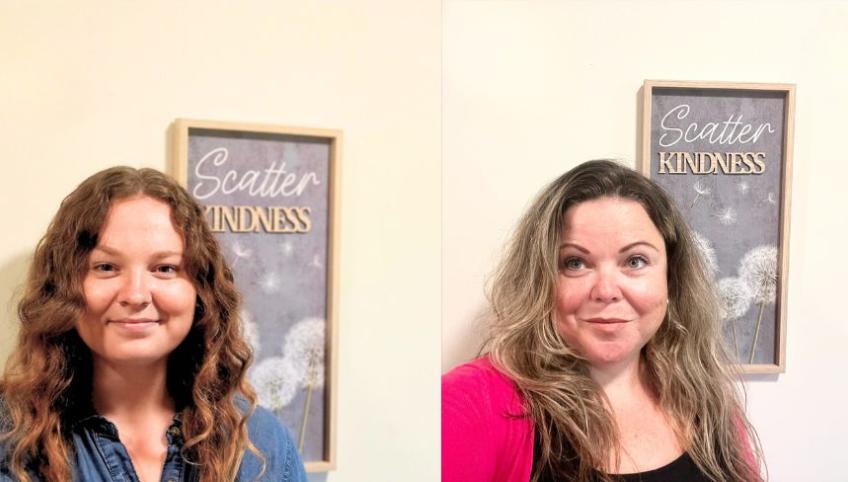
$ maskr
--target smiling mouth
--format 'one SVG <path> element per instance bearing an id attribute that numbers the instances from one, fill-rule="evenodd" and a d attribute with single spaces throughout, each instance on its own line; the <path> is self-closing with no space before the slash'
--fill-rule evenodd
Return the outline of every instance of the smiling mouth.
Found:
<path id="1" fill-rule="evenodd" d="M 153 319 L 123 319 L 121 320 L 111 320 L 110 323 L 115 323 L 124 325 L 129 326 L 137 326 L 151 324 L 155 324 L 160 321 Z"/>
<path id="2" fill-rule="evenodd" d="M 591 318 L 582 320 L 585 322 L 597 324 L 621 324 L 629 322 L 633 320 L 630 320 L 615 318 Z"/>

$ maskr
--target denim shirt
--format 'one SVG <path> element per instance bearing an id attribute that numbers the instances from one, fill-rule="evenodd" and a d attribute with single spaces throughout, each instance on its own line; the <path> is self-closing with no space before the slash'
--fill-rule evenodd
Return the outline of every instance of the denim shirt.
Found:
<path id="1" fill-rule="evenodd" d="M 116 426 L 102 416 L 91 414 L 72 424 L 74 452 L 74 481 L 79 482 L 139 482 L 126 448 L 120 441 Z M 303 466 L 294 444 L 288 433 L 275 416 L 258 405 L 248 421 L 248 431 L 251 442 L 265 457 L 265 471 L 260 479 L 256 479 L 262 468 L 261 461 L 250 450 L 245 450 L 237 478 L 237 482 L 307 482 Z M 196 480 L 197 474 L 193 466 L 183 459 L 180 452 L 183 442 L 180 426 L 180 418 L 178 414 L 165 434 L 168 444 L 161 482 L 192 482 Z M 4 464 L 5 452 L 0 446 L 0 482 L 16 482 Z"/>

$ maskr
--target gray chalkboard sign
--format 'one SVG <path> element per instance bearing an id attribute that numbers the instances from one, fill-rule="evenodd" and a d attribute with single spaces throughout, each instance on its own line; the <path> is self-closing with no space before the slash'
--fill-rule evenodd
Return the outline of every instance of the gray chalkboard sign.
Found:
<path id="1" fill-rule="evenodd" d="M 332 470 L 335 465 L 336 361 L 336 304 L 338 272 L 338 159 L 340 131 L 309 129 L 179 119 L 174 124 L 171 172 L 205 208 L 207 220 L 217 237 L 233 271 L 244 304 L 240 316 L 246 338 L 253 347 L 255 360 L 247 375 L 256 390 L 259 404 L 274 412 L 294 437 L 309 472 Z"/>
<path id="2" fill-rule="evenodd" d="M 701 252 L 715 279 L 721 303 L 722 328 L 727 345 L 745 373 L 779 373 L 785 370 L 786 307 L 794 85 L 650 81 L 646 81 L 643 88 L 642 150 L 641 171 L 656 181 L 674 198 L 694 233 Z"/>

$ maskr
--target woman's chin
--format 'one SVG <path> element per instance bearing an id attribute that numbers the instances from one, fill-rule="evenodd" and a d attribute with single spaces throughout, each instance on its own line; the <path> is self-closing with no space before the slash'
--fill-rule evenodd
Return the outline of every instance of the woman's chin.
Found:
<path id="1" fill-rule="evenodd" d="M 638 358 L 639 348 L 628 344 L 606 342 L 597 344 L 588 348 L 585 352 L 585 357 L 591 365 L 602 366 L 616 364 Z"/>

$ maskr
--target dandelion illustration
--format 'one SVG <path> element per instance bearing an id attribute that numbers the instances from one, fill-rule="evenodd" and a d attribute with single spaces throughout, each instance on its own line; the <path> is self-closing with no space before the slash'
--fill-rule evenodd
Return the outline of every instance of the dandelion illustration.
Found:
<path id="1" fill-rule="evenodd" d="M 251 370 L 249 377 L 255 389 L 260 404 L 273 411 L 281 409 L 291 402 L 296 394 L 298 386 L 296 369 L 289 360 L 281 357 L 272 357 L 261 361 Z"/>
<path id="2" fill-rule="evenodd" d="M 734 277 L 722 278 L 718 283 L 718 290 L 720 302 L 720 316 L 722 321 L 730 323 L 732 338 L 734 349 L 734 356 L 738 358 L 738 352 L 737 319 L 743 316 L 750 308 L 753 299 L 753 295 L 748 285 L 742 279 Z"/>
<path id="3" fill-rule="evenodd" d="M 259 333 L 258 325 L 252 320 L 252 315 L 246 310 L 240 310 L 240 317 L 242 324 L 242 334 L 244 338 L 251 346 L 255 355 L 259 353 L 260 348 Z"/>
<path id="4" fill-rule="evenodd" d="M 749 356 L 749 363 L 753 363 L 754 355 L 765 306 L 774 303 L 776 299 L 777 279 L 777 248 L 772 245 L 761 245 L 749 251 L 742 259 L 740 263 L 739 276 L 752 292 L 753 300 L 759 307 L 752 344 Z"/>
<path id="5" fill-rule="evenodd" d="M 232 249 L 235 255 L 235 258 L 233 262 L 231 267 L 234 268 L 237 264 L 240 259 L 245 258 L 249 258 L 252 254 L 252 250 L 243 246 L 237 241 L 232 244 Z"/>
<path id="6" fill-rule="evenodd" d="M 773 205 L 776 205 L 777 203 L 777 199 L 774 192 L 769 192 L 767 195 L 767 202 Z"/>
<path id="7" fill-rule="evenodd" d="M 284 358 L 291 363 L 300 383 L 305 387 L 306 393 L 298 446 L 301 452 L 303 449 L 308 421 L 309 408 L 314 389 L 324 385 L 324 363 L 326 332 L 325 321 L 318 318 L 307 318 L 295 324 L 286 336 L 283 348 Z"/>
<path id="8" fill-rule="evenodd" d="M 742 180 L 737 183 L 737 188 L 739 192 L 743 195 L 745 195 L 749 192 L 750 188 L 750 184 L 746 181 Z"/>
<path id="9" fill-rule="evenodd" d="M 293 254 L 293 250 L 294 248 L 290 240 L 280 244 L 280 248 L 284 256 L 289 257 Z"/>
<path id="10" fill-rule="evenodd" d="M 279 275 L 275 272 L 272 271 L 265 274 L 262 278 L 259 283 L 262 290 L 267 294 L 273 293 L 279 289 L 280 280 Z"/>
<path id="11" fill-rule="evenodd" d="M 703 196 L 705 197 L 711 195 L 711 188 L 706 185 L 703 181 L 699 179 L 694 183 L 693 188 L 695 190 L 696 194 L 691 204 L 690 203 L 690 208 L 694 207 L 698 200 Z"/>
<path id="12" fill-rule="evenodd" d="M 737 214 L 736 210 L 732 207 L 726 207 L 716 214 L 719 222 L 723 225 L 728 226 L 736 223 L 737 219 Z"/>
<path id="13" fill-rule="evenodd" d="M 718 270 L 718 266 L 715 252 L 710 241 L 698 232 L 694 231 L 693 232 L 695 244 L 709 272 L 710 277 L 713 277 Z"/>
<path id="14" fill-rule="evenodd" d="M 312 260 L 309 265 L 315 268 L 319 268 L 319 269 L 323 267 L 320 257 L 317 253 L 316 255 L 314 255 Z"/>

